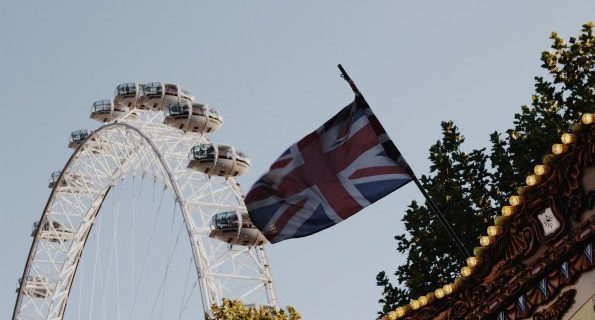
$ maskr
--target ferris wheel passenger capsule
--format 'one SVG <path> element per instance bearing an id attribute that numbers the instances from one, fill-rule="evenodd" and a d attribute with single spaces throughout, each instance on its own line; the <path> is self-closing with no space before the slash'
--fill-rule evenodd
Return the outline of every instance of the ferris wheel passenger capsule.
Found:
<path id="1" fill-rule="evenodd" d="M 90 118 L 102 122 L 106 122 L 111 121 L 123 115 L 128 111 L 128 107 L 114 104 L 112 100 L 99 100 L 94 102 L 92 106 Z"/>
<path id="2" fill-rule="evenodd" d="M 233 146 L 225 145 L 220 145 L 209 143 L 208 143 L 195 146 L 191 149 L 189 167 L 207 174 L 226 177 L 237 176 L 245 173 L 249 169 L 250 161 L 246 154 L 241 151 L 236 150 Z"/>
<path id="3" fill-rule="evenodd" d="M 169 83 L 164 83 L 163 86 L 164 91 L 162 108 L 171 104 L 191 104 L 193 101 L 193 97 L 189 91 L 182 88 L 178 85 Z"/>
<path id="4" fill-rule="evenodd" d="M 52 221 L 51 224 L 47 220 L 42 224 L 39 235 L 40 239 L 48 240 L 48 241 L 56 243 L 61 243 L 67 240 L 72 240 L 74 237 L 74 232 L 69 228 L 63 225 L 57 221 Z M 32 225 L 31 237 L 35 237 L 40 226 L 39 220 Z"/>
<path id="5" fill-rule="evenodd" d="M 233 211 L 228 212 L 222 212 L 214 215 L 211 222 L 211 230 L 209 237 L 223 241 L 233 245 L 253 246 L 257 245 L 259 246 L 267 242 L 266 238 L 264 236 L 252 223 L 247 213 L 240 213 Z"/>
<path id="6" fill-rule="evenodd" d="M 55 186 L 59 179 L 61 174 L 61 171 L 55 171 L 51 173 L 49 181 L 48 188 L 52 189 Z"/>
<path id="7" fill-rule="evenodd" d="M 187 129 L 192 112 L 192 107 L 187 104 L 172 104 L 165 108 L 165 114 L 164 123 L 171 126 L 182 130 L 187 131 Z"/>
<path id="8" fill-rule="evenodd" d="M 193 98 L 189 91 L 182 89 L 176 84 L 154 82 L 143 85 L 143 93 L 139 100 L 139 108 L 150 110 L 160 110 L 169 105 L 174 104 L 192 103 Z"/>
<path id="9" fill-rule="evenodd" d="M 48 279 L 44 277 L 32 276 L 27 276 L 23 284 L 23 293 L 28 296 L 34 298 L 40 298 L 44 299 L 53 294 L 54 289 L 52 284 L 49 283 Z M 22 278 L 19 278 L 16 291 L 18 293 L 20 289 Z"/>
<path id="10" fill-rule="evenodd" d="M 162 105 L 163 101 L 164 93 L 164 87 L 162 83 L 158 82 L 153 82 L 142 85 L 142 92 L 138 99 L 138 107 L 141 109 L 160 109 Z"/>
<path id="11" fill-rule="evenodd" d="M 93 185 L 90 181 L 82 179 L 82 177 L 78 174 L 74 174 L 68 173 L 60 180 L 61 175 L 62 171 L 56 171 L 51 173 L 48 185 L 48 188 L 52 189 L 56 187 L 56 192 L 65 193 L 80 193 L 85 190 L 80 189 L 86 187 L 90 187 Z"/>
<path id="12" fill-rule="evenodd" d="M 191 131 L 201 133 L 201 134 L 215 131 L 219 129 L 222 123 L 223 118 L 219 114 L 214 108 L 196 102 L 191 104 L 172 104 L 165 109 L 165 115 L 164 124 L 167 124 L 185 131 Z"/>
<path id="13" fill-rule="evenodd" d="M 138 100 L 141 94 L 142 89 L 140 84 L 136 83 L 123 83 L 119 85 L 115 88 L 114 99 L 114 105 L 115 105 L 121 108 L 133 108 L 137 107 Z"/>
<path id="14" fill-rule="evenodd" d="M 73 132 L 70 135 L 68 146 L 69 148 L 76 149 L 93 133 L 89 130 L 78 130 Z"/>
<path id="15" fill-rule="evenodd" d="M 194 97 L 190 91 L 186 89 L 180 87 L 180 95 L 179 93 L 180 99 L 180 103 L 190 103 L 194 102 Z"/>

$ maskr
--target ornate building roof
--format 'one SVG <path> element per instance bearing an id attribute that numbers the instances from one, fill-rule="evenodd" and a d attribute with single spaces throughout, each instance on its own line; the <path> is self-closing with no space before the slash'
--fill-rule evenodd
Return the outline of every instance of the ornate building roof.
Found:
<path id="1" fill-rule="evenodd" d="M 595 267 L 593 259 L 595 236 L 595 114 L 583 114 L 581 124 L 574 125 L 572 133 L 564 133 L 561 137 L 561 142 L 553 145 L 551 154 L 545 156 L 543 163 L 535 166 L 534 173 L 526 178 L 526 184 L 518 195 L 510 196 L 510 205 L 502 206 L 502 215 L 495 218 L 495 222 L 480 239 L 481 247 L 474 248 L 474 256 L 467 258 L 467 265 L 462 267 L 460 276 L 455 281 L 418 298 L 384 316 L 382 320 L 407 319 L 415 320 L 436 319 L 495 319 L 500 320 L 525 318 L 531 316 L 535 319 L 560 319 L 573 303 L 576 291 L 573 286 L 581 276 Z M 592 285 L 590 291 L 595 291 Z"/>

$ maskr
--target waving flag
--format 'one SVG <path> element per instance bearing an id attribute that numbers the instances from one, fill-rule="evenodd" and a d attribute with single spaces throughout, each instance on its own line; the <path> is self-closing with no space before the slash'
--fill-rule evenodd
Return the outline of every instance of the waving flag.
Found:
<path id="1" fill-rule="evenodd" d="M 344 220 L 412 180 L 412 175 L 408 166 L 361 95 L 356 95 L 356 99 L 323 125 L 286 150 L 271 166 L 269 171 L 256 182 L 247 195 L 245 201 L 252 221 L 263 233 L 270 242 L 274 243 L 291 238 L 303 237 L 327 228 Z"/>

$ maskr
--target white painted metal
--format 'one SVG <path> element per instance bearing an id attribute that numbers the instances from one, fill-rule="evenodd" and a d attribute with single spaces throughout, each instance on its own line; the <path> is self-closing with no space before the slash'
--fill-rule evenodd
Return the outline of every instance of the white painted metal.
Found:
<path id="1" fill-rule="evenodd" d="M 174 191 L 181 209 L 191 244 L 205 312 L 209 312 L 212 303 L 221 303 L 223 298 L 239 298 L 247 303 L 272 306 L 276 307 L 277 303 L 269 266 L 263 247 L 231 246 L 225 243 L 209 237 L 211 219 L 214 214 L 224 211 L 246 212 L 239 186 L 233 178 L 212 177 L 188 168 L 188 153 L 194 145 L 209 142 L 204 136 L 198 133 L 182 131 L 163 124 L 163 112 L 132 109 L 125 115 L 104 125 L 92 133 L 75 151 L 65 166 L 54 186 L 40 221 L 40 226 L 46 221 L 55 221 L 72 232 L 73 236 L 65 237 L 53 228 L 37 229 L 20 283 L 12 319 L 62 319 L 76 270 L 94 221 L 110 188 L 126 177 L 150 175 Z M 36 279 L 34 291 L 48 293 L 43 295 L 32 295 L 27 280 Z"/>

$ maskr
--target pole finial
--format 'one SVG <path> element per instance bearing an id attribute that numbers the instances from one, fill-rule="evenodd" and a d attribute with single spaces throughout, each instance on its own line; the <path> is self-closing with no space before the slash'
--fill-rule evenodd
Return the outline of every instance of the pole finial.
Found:
<path id="1" fill-rule="evenodd" d="M 347 81 L 355 95 L 357 96 L 361 96 L 361 94 L 359 90 L 349 76 L 341 64 L 338 64 L 337 66 L 341 72 L 341 77 L 346 81 Z"/>

